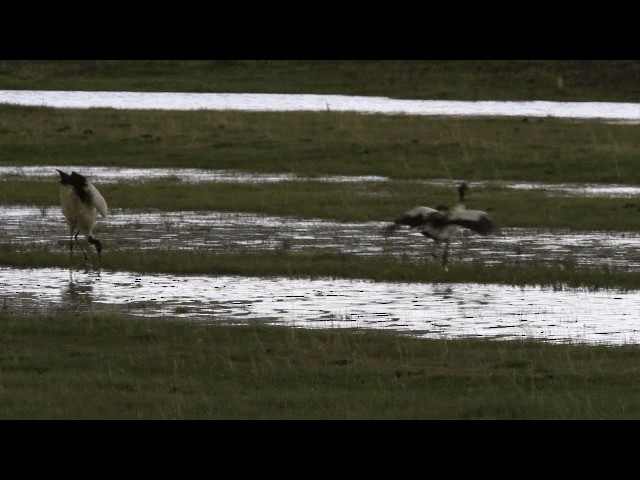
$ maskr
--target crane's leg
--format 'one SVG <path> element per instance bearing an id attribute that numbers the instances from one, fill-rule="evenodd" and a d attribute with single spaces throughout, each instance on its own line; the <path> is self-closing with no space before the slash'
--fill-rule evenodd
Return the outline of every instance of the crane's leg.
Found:
<path id="1" fill-rule="evenodd" d="M 432 257 L 440 259 L 443 258 L 432 250 L 431 248 L 429 253 L 430 253 Z M 434 241 L 435 243 L 434 249 L 438 248 L 440 244 L 440 242 L 438 241 Z"/>
<path id="2" fill-rule="evenodd" d="M 446 269 L 446 265 L 448 260 L 449 249 L 450 245 L 450 240 L 447 240 L 445 244 L 442 260 L 442 264 L 445 269 Z"/>
<path id="3" fill-rule="evenodd" d="M 79 233 L 79 229 L 75 234 L 75 239 L 76 243 L 81 250 L 83 254 L 86 261 L 90 260 L 89 259 L 85 251 L 80 243 L 77 238 Z M 72 250 L 73 245 L 71 242 L 70 250 Z"/>

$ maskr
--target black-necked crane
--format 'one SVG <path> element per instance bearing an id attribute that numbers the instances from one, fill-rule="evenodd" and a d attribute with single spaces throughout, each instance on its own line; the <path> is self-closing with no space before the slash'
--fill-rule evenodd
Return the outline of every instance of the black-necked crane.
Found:
<path id="1" fill-rule="evenodd" d="M 422 206 L 415 207 L 407 211 L 397 218 L 389 228 L 394 229 L 406 226 L 433 240 L 438 245 L 445 243 L 442 257 L 442 265 L 446 267 L 451 240 L 462 230 L 467 229 L 485 235 L 498 231 L 499 227 L 489 214 L 480 210 L 467 210 L 464 202 L 467 185 L 463 181 L 458 187 L 459 201 L 457 205 L 450 207 L 439 205 L 434 208 Z"/>
<path id="2" fill-rule="evenodd" d="M 57 169 L 60 175 L 60 196 L 62 212 L 70 228 L 70 241 L 69 248 L 72 253 L 74 239 L 83 253 L 86 261 L 88 256 L 78 241 L 78 235 L 81 231 L 88 241 L 95 246 L 99 257 L 103 248 L 101 242 L 93 236 L 93 226 L 95 219 L 95 209 L 105 218 L 108 211 L 106 201 L 95 186 L 84 176 L 73 171 L 69 174 Z"/>

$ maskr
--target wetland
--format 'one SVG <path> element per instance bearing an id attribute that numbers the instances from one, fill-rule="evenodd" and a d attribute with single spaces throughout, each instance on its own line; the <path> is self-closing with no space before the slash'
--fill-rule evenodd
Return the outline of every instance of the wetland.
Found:
<path id="1" fill-rule="evenodd" d="M 519 113 L 508 117 L 357 113 L 327 108 L 315 112 L 175 111 L 0 105 L 0 307 L 3 381 L 2 418 L 637 418 L 640 408 L 634 392 L 640 360 L 637 348 L 640 303 L 638 202 L 640 138 L 637 125 L 596 115 L 581 119 Z M 383 84 L 363 81 L 384 64 L 373 64 L 355 88 L 320 91 L 312 86 L 303 94 L 377 96 L 400 99 L 493 101 L 498 83 L 528 77 L 529 92 L 511 92 L 503 101 L 628 102 L 632 121 L 638 117 L 637 85 L 624 88 L 637 63 L 607 62 L 607 68 L 567 61 L 559 74 L 554 63 L 494 63 L 492 91 L 476 61 L 467 65 L 478 74 L 474 87 L 446 81 L 460 65 L 452 63 L 438 73 L 422 63 L 393 64 Z M 455 182 L 469 182 L 468 208 L 488 210 L 503 227 L 500 236 L 461 235 L 452 246 L 452 261 L 446 272 L 430 254 L 435 247 L 417 233 L 399 231 L 383 235 L 384 226 L 408 207 L 455 202 Z M 107 199 L 111 214 L 96 222 L 95 234 L 105 243 L 102 259 L 69 257 L 66 227 L 58 207 L 58 186 L 52 167 L 87 173 Z M 123 72 L 130 66 L 116 63 L 0 63 L 0 88 L 16 88 L 13 79 L 22 78 L 22 88 L 76 90 L 128 90 L 124 77 L 81 85 L 98 72 Z M 454 90 L 437 97 L 416 86 L 426 77 Z M 147 71 L 164 71 L 147 85 L 159 87 L 171 63 L 146 62 Z M 283 86 L 226 93 L 292 93 Z M 249 68 L 265 73 L 264 65 L 237 63 L 217 72 Z M 398 78 L 412 78 L 412 88 Z"/>
<path id="2" fill-rule="evenodd" d="M 605 124 L 588 119 L 576 123 L 552 118 L 533 123 L 497 118 L 440 118 L 370 114 L 366 115 L 306 112 L 117 112 L 113 109 L 0 106 L 3 129 L 0 142 L 13 149 L 13 163 L 0 165 L 3 264 L 15 269 L 16 279 L 30 261 L 33 266 L 88 268 L 65 255 L 69 244 L 57 202 L 56 167 L 84 172 L 109 200 L 110 213 L 106 219 L 98 219 L 96 233 L 109 246 L 98 265 L 94 260 L 88 267 L 111 270 L 136 266 L 147 273 L 234 274 L 239 269 L 247 275 L 264 275 L 271 267 L 274 278 L 287 272 L 294 276 L 359 276 L 366 280 L 414 281 L 463 284 L 466 275 L 469 282 L 491 283 L 497 288 L 557 288 L 559 278 L 572 288 L 623 290 L 633 297 L 640 265 L 637 251 L 640 223 L 635 202 L 639 186 L 621 172 L 632 171 L 634 153 L 640 151 L 637 127 L 629 124 Z M 453 201 L 453 188 L 461 179 L 471 186 L 469 203 L 494 214 L 501 226 L 501 233 L 486 238 L 466 232 L 453 242 L 452 258 L 456 264 L 447 272 L 438 271 L 438 248 L 417 232 L 385 230 L 397 213 L 426 201 L 431 204 Z M 554 165 L 564 182 L 548 182 L 548 174 L 539 175 L 521 160 L 523 146 L 517 139 L 504 136 L 508 130 L 522 136 L 521 128 L 530 131 L 522 138 L 543 148 L 533 156 L 548 158 L 539 164 Z M 502 141 L 497 153 L 504 167 L 498 175 L 479 175 L 478 167 L 484 163 L 473 157 Z M 590 177 L 599 182 L 579 182 L 587 171 L 566 162 L 548 163 L 563 151 L 578 164 L 578 157 L 597 165 L 607 160 L 609 167 Z M 323 140 L 324 158 L 308 164 L 299 160 L 310 152 L 309 145 L 318 142 L 320 132 L 331 132 L 339 121 L 340 131 Z M 424 130 L 439 136 L 430 142 L 410 141 L 407 147 L 391 137 Z M 203 136 L 211 125 L 226 126 L 213 136 L 230 135 L 233 140 L 221 150 Z M 169 168 L 160 152 L 193 151 L 199 160 L 177 156 Z M 441 150 L 432 158 L 431 150 L 454 131 L 454 149 Z M 388 167 L 393 163 L 373 152 L 384 150 L 405 165 L 394 173 Z M 239 157 L 235 165 L 247 169 L 212 168 L 227 166 L 226 152 Z M 276 162 L 254 156 L 274 149 L 280 152 Z M 5 299 L 5 309 L 18 313 L 23 305 Z M 579 148 L 578 139 L 583 136 L 597 149 Z M 478 175 L 443 178 L 441 174 L 478 172 Z M 338 162 L 357 145 L 354 161 Z M 282 267 L 299 260 L 301 270 Z M 58 163 L 64 156 L 85 162 Z M 210 150 L 205 159 L 197 153 L 203 146 Z M 100 144 L 106 148 L 99 154 L 88 157 Z M 110 161 L 118 151 L 125 162 Z M 265 252 L 260 265 L 254 258 L 258 252 Z M 239 158 L 244 154 L 254 159 L 249 164 Z M 253 277 L 258 290 L 263 277 Z M 14 270 L 4 271 L 8 283 Z M 593 318 L 600 318 L 601 311 L 593 309 Z M 153 132 L 131 137 L 131 132 Z M 160 257 L 178 262 L 174 267 Z M 373 275 L 372 268 L 386 266 Z"/>

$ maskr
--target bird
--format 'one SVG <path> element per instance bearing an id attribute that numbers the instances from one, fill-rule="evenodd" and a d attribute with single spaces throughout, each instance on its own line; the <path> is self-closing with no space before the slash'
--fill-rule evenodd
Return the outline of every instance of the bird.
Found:
<path id="1" fill-rule="evenodd" d="M 82 231 L 89 243 L 95 246 L 99 258 L 102 250 L 102 242 L 93 236 L 93 227 L 95 219 L 95 209 L 99 212 L 103 218 L 107 216 L 108 210 L 107 204 L 104 198 L 95 186 L 84 176 L 73 171 L 70 175 L 56 168 L 60 176 L 60 191 L 61 209 L 70 229 L 71 234 L 69 248 L 72 254 L 74 239 L 83 253 L 86 261 L 88 257 L 83 247 L 78 241 L 78 234 Z"/>
<path id="2" fill-rule="evenodd" d="M 458 187 L 459 202 L 451 208 L 445 205 L 438 205 L 434 208 L 423 206 L 418 206 L 406 211 L 401 215 L 389 226 L 387 230 L 394 230 L 407 225 L 412 231 L 416 231 L 428 238 L 434 240 L 437 246 L 444 242 L 444 249 L 441 257 L 443 268 L 447 266 L 450 245 L 453 238 L 463 230 L 467 229 L 485 236 L 499 230 L 497 222 L 486 212 L 479 210 L 467 210 L 465 204 L 465 194 L 468 188 L 466 182 L 461 182 Z"/>

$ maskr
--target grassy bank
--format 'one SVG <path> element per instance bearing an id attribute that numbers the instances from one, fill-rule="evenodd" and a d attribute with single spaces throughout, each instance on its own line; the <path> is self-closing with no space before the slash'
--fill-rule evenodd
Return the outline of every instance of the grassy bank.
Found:
<path id="1" fill-rule="evenodd" d="M 282 172 L 305 175 L 381 175 L 395 179 L 462 178 L 469 180 L 518 180 L 522 181 L 640 183 L 640 171 L 636 167 L 640 149 L 640 138 L 636 125 L 608 124 L 594 121 L 578 122 L 548 119 L 496 118 L 461 118 L 371 115 L 325 112 L 283 112 L 269 113 L 201 111 L 191 112 L 152 111 L 123 111 L 108 109 L 71 110 L 34 107 L 0 106 L 0 165 L 77 165 L 229 169 L 263 173 Z"/>
<path id="2" fill-rule="evenodd" d="M 208 210 L 240 213 L 245 212 L 308 219 L 325 219 L 346 222 L 391 222 L 404 211 L 417 205 L 456 204 L 457 194 L 454 187 L 425 185 L 417 182 L 364 183 L 353 185 L 313 182 L 291 182 L 256 184 L 234 184 L 216 183 L 191 185 L 186 188 L 179 183 L 168 181 L 158 181 L 145 184 L 110 184 L 98 185 L 113 212 L 122 209 L 131 210 L 143 216 L 146 212 Z M 487 211 L 504 227 L 554 228 L 559 229 L 613 231 L 640 231 L 640 224 L 637 220 L 640 204 L 632 198 L 602 198 L 550 196 L 543 191 L 525 191 L 496 187 L 469 189 L 467 207 Z M 1 183 L 0 204 L 51 206 L 59 204 L 59 185 L 52 174 L 52 182 L 7 180 Z M 96 227 L 103 231 L 109 228 L 108 220 L 97 222 Z"/>
<path id="3" fill-rule="evenodd" d="M 469 282 L 552 287 L 582 287 L 590 289 L 640 289 L 640 274 L 623 269 L 595 268 L 581 268 L 570 258 L 552 265 L 538 264 L 534 261 L 515 266 L 511 265 L 485 265 L 478 263 L 451 263 L 446 271 L 441 267 L 440 261 L 427 255 L 422 259 L 393 257 L 385 255 L 366 257 L 355 256 L 334 252 L 304 251 L 300 252 L 274 251 L 244 251 L 225 252 L 146 250 L 137 253 L 112 251 L 105 252 L 99 261 L 94 254 L 88 264 L 78 251 L 71 259 L 64 244 L 55 249 L 38 247 L 28 248 L 0 244 L 0 265 L 24 268 L 41 268 L 48 267 L 101 269 L 107 271 L 132 271 L 144 273 L 162 273 L 253 276 L 260 277 L 278 276 L 310 278 L 315 277 L 328 277 L 358 279 L 367 279 L 375 281 L 464 283 Z"/>
<path id="4" fill-rule="evenodd" d="M 636 79 L 640 76 L 640 62 L 632 60 L 561 61 L 531 60 L 414 60 L 307 61 L 301 60 L 259 60 L 177 61 L 155 60 L 151 61 L 85 60 L 55 61 L 0 61 L 0 89 L 102 90 L 261 93 L 303 93 L 387 96 L 398 98 L 476 100 L 636 101 L 640 98 Z"/>
<path id="5" fill-rule="evenodd" d="M 621 347 L 558 345 L 529 342 L 494 342 L 479 340 L 435 340 L 408 338 L 395 333 L 368 331 L 308 330 L 253 325 L 243 326 L 205 326 L 181 322 L 136 320 L 107 316 L 8 316 L 0 314 L 0 390 L 0 418 L 5 419 L 602 419 L 639 419 L 640 352 L 635 346 Z"/>

